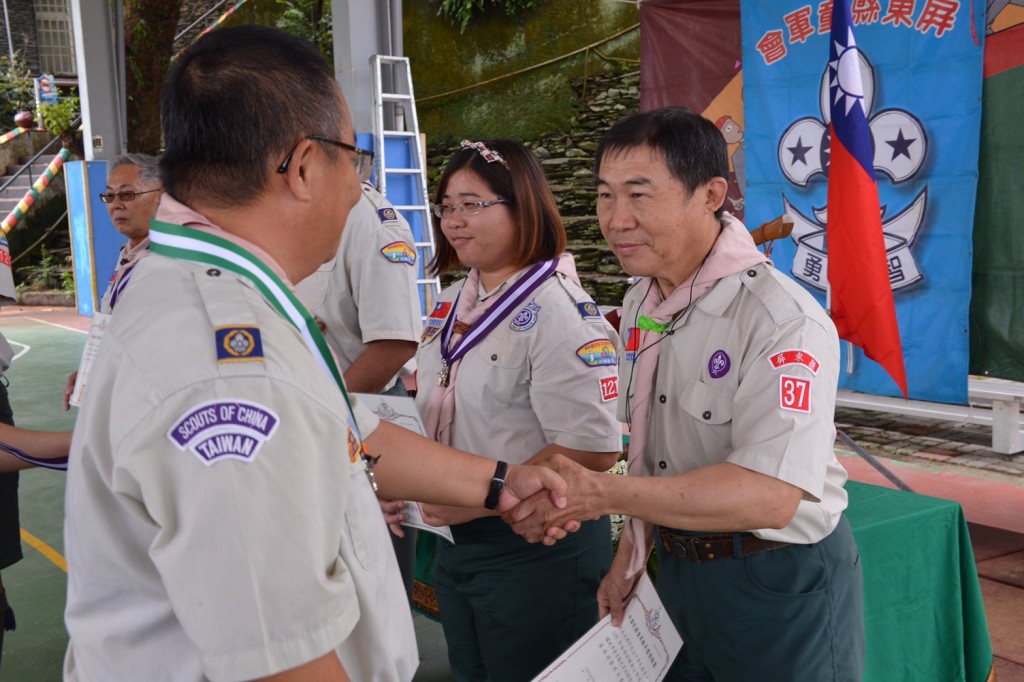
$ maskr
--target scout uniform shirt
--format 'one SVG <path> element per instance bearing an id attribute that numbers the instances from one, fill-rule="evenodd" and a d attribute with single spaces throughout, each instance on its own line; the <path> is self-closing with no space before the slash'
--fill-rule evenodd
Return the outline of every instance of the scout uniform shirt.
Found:
<path id="1" fill-rule="evenodd" d="M 422 324 L 417 285 L 417 256 L 411 232 L 404 218 L 369 184 L 364 183 L 362 196 L 349 214 L 337 255 L 295 286 L 296 293 L 312 314 L 321 319 L 326 325 L 325 336 L 343 371 L 352 365 L 372 341 L 387 340 L 417 341 Z"/>
<path id="2" fill-rule="evenodd" d="M 99 312 L 110 315 L 114 306 L 130 280 L 130 276 L 138 261 L 149 254 L 149 241 L 148 237 L 139 242 L 135 247 L 131 247 L 130 242 L 123 244 L 119 252 L 117 264 L 109 282 L 108 286 L 101 298 L 99 308 Z"/>
<path id="3" fill-rule="evenodd" d="M 805 491 L 793 520 L 784 529 L 751 529 L 759 538 L 805 544 L 819 541 L 833 530 L 847 504 L 846 473 L 834 455 L 834 407 L 839 365 L 838 340 L 834 325 L 814 299 L 798 285 L 766 263 L 723 278 L 688 308 L 661 338 L 656 376 L 652 393 L 644 466 L 646 475 L 669 476 L 717 463 L 729 462 L 787 482 Z M 634 397 L 627 397 L 639 345 L 638 316 L 646 287 L 635 285 L 626 293 L 621 321 L 623 348 L 620 359 L 619 384 L 623 392 L 618 416 L 626 422 L 627 407 Z"/>
<path id="4" fill-rule="evenodd" d="M 615 361 L 616 335 L 587 294 L 567 276 L 556 272 L 461 359 L 455 386 L 455 412 L 451 446 L 518 464 L 526 461 L 550 443 L 584 451 L 605 452 L 622 450 L 621 427 L 615 419 L 617 384 Z M 425 421 L 440 365 L 441 326 L 455 308 L 454 302 L 462 286 L 462 281 L 443 292 L 426 325 L 417 355 L 418 381 L 417 407 Z M 506 286 L 523 274 L 523 270 L 508 283 L 481 297 L 500 296 Z"/>
<path id="5" fill-rule="evenodd" d="M 258 678 L 309 662 L 334 648 L 354 680 L 410 680 L 417 664 L 415 637 L 387 531 L 361 457 L 348 446 L 347 405 L 337 385 L 318 364 L 296 329 L 244 278 L 229 271 L 154 254 L 140 262 L 99 349 L 88 400 L 77 418 L 67 483 L 65 537 L 69 569 L 66 623 L 71 638 L 65 662 L 65 681 L 101 682 L 120 680 L 228 681 Z M 201 224 L 205 219 L 165 195 L 160 213 L 179 223 Z M 377 427 L 377 417 L 355 402 L 356 424 L 364 437 Z"/>

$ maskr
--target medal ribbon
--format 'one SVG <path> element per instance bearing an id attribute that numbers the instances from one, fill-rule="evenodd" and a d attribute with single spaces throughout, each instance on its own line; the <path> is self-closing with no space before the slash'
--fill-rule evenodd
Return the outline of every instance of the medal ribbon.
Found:
<path id="1" fill-rule="evenodd" d="M 453 321 L 456 317 L 456 312 L 450 314 L 442 330 L 441 354 L 444 365 L 450 368 L 472 348 L 481 341 L 506 317 L 510 310 L 519 304 L 542 284 L 557 268 L 558 258 L 548 261 L 538 262 L 511 286 L 455 343 L 451 345 L 451 339 L 454 333 Z M 459 299 L 462 294 L 461 290 L 453 307 L 457 313 Z"/>
<path id="2" fill-rule="evenodd" d="M 297 329 L 319 365 L 334 381 L 343 395 L 348 411 L 348 425 L 358 440 L 362 452 L 362 442 L 354 414 L 351 401 L 340 372 L 322 334 L 313 317 L 286 284 L 262 261 L 242 247 L 214 234 L 153 219 L 150 223 L 150 248 L 152 252 L 171 258 L 207 264 L 228 270 L 249 280 L 272 306 Z"/>

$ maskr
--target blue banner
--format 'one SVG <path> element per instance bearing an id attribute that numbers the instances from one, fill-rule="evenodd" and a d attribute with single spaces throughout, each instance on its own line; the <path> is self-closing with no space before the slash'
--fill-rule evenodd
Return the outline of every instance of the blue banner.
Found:
<path id="1" fill-rule="evenodd" d="M 978 0 L 851 0 L 863 91 L 856 94 L 867 114 L 873 145 L 873 161 L 879 190 L 885 244 L 911 398 L 948 403 L 967 403 L 968 321 L 971 285 L 972 237 L 978 167 L 985 4 Z M 792 238 L 776 244 L 771 258 L 780 271 L 790 274 L 826 305 L 828 256 L 825 237 L 829 148 L 829 36 L 832 0 L 810 3 L 793 0 L 748 0 L 742 4 L 746 169 L 746 222 L 750 228 L 787 212 L 796 220 Z M 840 387 L 880 395 L 899 396 L 899 388 L 881 367 L 844 341 Z"/>

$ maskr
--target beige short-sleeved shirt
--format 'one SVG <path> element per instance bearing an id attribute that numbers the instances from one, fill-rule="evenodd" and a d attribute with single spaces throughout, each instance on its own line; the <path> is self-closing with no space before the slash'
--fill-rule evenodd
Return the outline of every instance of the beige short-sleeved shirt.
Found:
<path id="1" fill-rule="evenodd" d="M 806 291 L 766 263 L 720 280 L 684 312 L 671 335 L 664 335 L 659 345 L 658 368 L 653 391 L 644 466 L 647 475 L 668 476 L 727 461 L 790 483 L 805 492 L 793 521 L 784 529 L 749 529 L 765 539 L 812 544 L 831 533 L 847 504 L 846 473 L 834 455 L 834 409 L 839 367 L 839 345 L 834 325 L 820 306 Z M 620 355 L 620 418 L 625 421 L 625 395 L 635 359 L 630 338 L 646 288 L 637 284 L 626 294 L 622 316 L 623 346 Z"/>
<path id="2" fill-rule="evenodd" d="M 523 463 L 549 444 L 593 452 L 621 451 L 621 427 L 615 417 L 617 382 L 615 363 L 616 333 L 600 314 L 591 298 L 569 278 L 559 273 L 552 275 L 462 359 L 458 371 L 455 392 L 455 416 L 452 432 L 452 447 L 513 463 Z M 455 310 L 454 302 L 462 286 L 461 282 L 442 292 L 433 318 L 429 321 L 417 353 L 418 383 L 417 406 L 425 422 L 440 363 L 441 332 L 431 334 Z M 488 295 L 499 296 L 505 289 L 501 287 Z"/>
<path id="3" fill-rule="evenodd" d="M 381 340 L 417 341 L 422 324 L 417 283 L 417 255 L 411 231 L 406 221 L 379 192 L 364 182 L 362 196 L 349 215 L 337 255 L 296 285 L 296 293 L 311 312 L 325 323 L 327 330 L 325 336 L 344 372 L 366 349 L 369 342 Z"/>
<path id="4" fill-rule="evenodd" d="M 65 544 L 69 567 L 66 623 L 71 639 L 65 663 L 65 680 L 87 682 L 117 680 L 232 681 L 262 677 L 309 661 L 335 649 L 353 680 L 410 680 L 418 663 L 414 631 L 385 524 L 360 459 L 348 456 L 345 400 L 294 330 L 249 283 L 227 271 L 151 255 L 138 265 L 106 333 L 93 370 L 90 397 L 76 420 L 66 494 Z M 376 429 L 377 417 L 356 402 L 356 421 L 364 437 Z"/>

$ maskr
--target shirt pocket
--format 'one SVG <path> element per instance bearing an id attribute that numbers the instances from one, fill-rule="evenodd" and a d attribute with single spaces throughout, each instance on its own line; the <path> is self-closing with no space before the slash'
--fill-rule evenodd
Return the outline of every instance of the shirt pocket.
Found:
<path id="1" fill-rule="evenodd" d="M 527 348 L 525 343 L 502 339 L 498 339 L 481 349 L 483 368 L 486 374 L 481 385 L 481 404 L 483 409 L 490 412 L 500 410 L 524 400 L 529 403 Z"/>
<path id="2" fill-rule="evenodd" d="M 729 424 L 732 419 L 733 392 L 724 388 L 714 387 L 699 381 L 692 381 L 685 390 L 682 397 L 682 407 L 697 423 L 718 426 Z"/>

